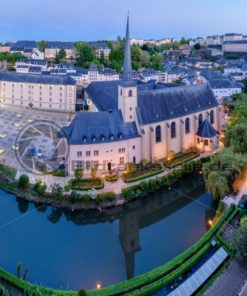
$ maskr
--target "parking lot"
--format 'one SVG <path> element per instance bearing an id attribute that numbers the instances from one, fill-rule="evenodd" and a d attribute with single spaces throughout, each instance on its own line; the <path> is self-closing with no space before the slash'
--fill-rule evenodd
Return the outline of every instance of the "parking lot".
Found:
<path id="1" fill-rule="evenodd" d="M 0 162 L 15 168 L 18 169 L 20 166 L 16 154 L 19 149 L 20 142 L 17 143 L 17 140 L 24 129 L 25 130 L 28 126 L 32 126 L 35 122 L 44 120 L 46 122 L 50 122 L 55 124 L 56 126 L 61 127 L 67 125 L 72 117 L 72 115 L 67 113 L 58 113 L 41 111 L 28 109 L 8 108 L 0 106 Z M 41 140 L 35 133 L 30 137 L 31 141 L 27 142 L 26 147 L 31 143 L 37 146 L 36 148 L 37 150 L 39 146 L 44 151 L 49 151 L 50 144 L 48 138 Z"/>

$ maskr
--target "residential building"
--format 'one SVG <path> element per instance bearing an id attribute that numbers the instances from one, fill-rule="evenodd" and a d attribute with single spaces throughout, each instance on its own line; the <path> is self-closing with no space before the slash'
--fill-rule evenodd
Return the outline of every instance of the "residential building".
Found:
<path id="1" fill-rule="evenodd" d="M 72 42 L 63 42 L 57 41 L 55 42 L 48 42 L 47 46 L 46 46 L 44 54 L 45 54 L 45 59 L 50 60 L 55 59 L 56 57 L 62 49 L 65 50 L 66 54 L 66 59 L 75 59 L 76 55 L 76 51 Z"/>
<path id="2" fill-rule="evenodd" d="M 88 43 L 89 47 L 93 49 L 95 52 L 96 58 L 98 59 L 103 55 L 106 60 L 110 59 L 109 58 L 109 57 L 111 50 L 108 46 L 106 42 L 101 42 L 95 41 L 97 42 L 90 42 Z"/>
<path id="3" fill-rule="evenodd" d="M 236 41 L 226 41 L 223 43 L 223 47 L 222 49 L 224 53 L 241 54 L 247 54 L 247 40 L 238 40 Z"/>
<path id="4" fill-rule="evenodd" d="M 226 42 L 239 41 L 243 40 L 243 34 L 235 33 L 228 33 L 224 35 L 223 38 L 223 42 Z"/>
<path id="5" fill-rule="evenodd" d="M 46 75 L 26 74 L 11 72 L 0 72 L 0 103 L 4 105 L 23 107 L 29 107 L 37 109 L 44 110 L 67 112 L 75 112 L 76 92 L 76 81 L 70 77 Z"/>

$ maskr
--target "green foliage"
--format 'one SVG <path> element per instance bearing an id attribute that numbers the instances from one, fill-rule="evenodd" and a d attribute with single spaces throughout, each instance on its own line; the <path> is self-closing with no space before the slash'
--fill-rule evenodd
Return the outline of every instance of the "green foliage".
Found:
<path id="1" fill-rule="evenodd" d="M 92 169 L 91 167 L 91 176 L 94 180 L 97 176 L 97 171 L 98 171 L 97 167 L 93 167 Z"/>
<path id="2" fill-rule="evenodd" d="M 18 184 L 20 188 L 27 188 L 29 185 L 29 177 L 26 175 L 21 175 L 19 178 Z"/>
<path id="3" fill-rule="evenodd" d="M 81 202 L 88 202 L 92 201 L 91 197 L 89 196 L 91 195 L 85 194 L 82 195 L 75 191 L 72 191 L 70 196 L 70 200 L 72 203 Z"/>
<path id="4" fill-rule="evenodd" d="M 243 123 L 239 122 L 241 123 L 236 124 L 231 128 L 227 131 L 226 136 L 226 140 L 227 146 L 230 146 L 235 153 L 247 153 L 247 123 Z M 247 107 L 246 109 L 246 116 L 247 114 Z"/>
<path id="5" fill-rule="evenodd" d="M 111 173 L 113 174 L 108 174 L 105 176 L 105 180 L 109 182 L 116 182 L 118 179 L 119 178 L 118 173 Z"/>
<path id="6" fill-rule="evenodd" d="M 39 180 L 36 180 L 36 182 L 33 188 L 34 188 L 35 191 L 41 195 L 45 195 L 47 187 L 47 186 L 44 182 L 44 185 L 41 180 L 37 179 Z"/>
<path id="7" fill-rule="evenodd" d="M 82 168 L 76 168 L 74 171 L 74 173 L 75 179 L 79 181 L 80 180 L 83 178 L 84 172 Z"/>
<path id="8" fill-rule="evenodd" d="M 17 275 L 18 278 L 21 278 L 21 274 L 22 264 L 19 262 L 16 267 Z"/>
<path id="9" fill-rule="evenodd" d="M 238 259 L 241 261 L 247 261 L 247 223 L 242 223 L 240 226 L 233 235 L 230 242 L 233 249 L 235 253 L 237 259 Z"/>
<path id="10" fill-rule="evenodd" d="M 96 201 L 97 203 L 101 203 L 106 201 L 111 202 L 115 200 L 116 198 L 116 196 L 114 192 L 104 192 L 106 193 L 101 193 L 97 194 Z"/>
<path id="11" fill-rule="evenodd" d="M 56 183 L 52 185 L 52 190 L 51 194 L 52 198 L 58 199 L 62 197 L 64 193 L 64 191 L 63 187 L 59 184 L 56 184 Z"/>
<path id="12" fill-rule="evenodd" d="M 201 47 L 200 43 L 196 43 L 194 46 L 194 49 L 199 50 L 201 49 Z"/>
<path id="13" fill-rule="evenodd" d="M 76 42 L 74 45 L 76 49 L 78 54 L 77 61 L 77 65 L 81 67 L 86 67 L 87 69 L 90 65 L 90 61 L 91 62 L 95 59 L 95 55 L 93 51 L 87 44 L 88 43 L 82 42 Z"/>
<path id="14" fill-rule="evenodd" d="M 211 171 L 206 180 L 206 186 L 207 190 L 213 194 L 214 199 L 219 200 L 224 197 L 227 192 L 229 192 L 229 188 L 227 180 L 223 172 L 217 171 Z"/>
<path id="15" fill-rule="evenodd" d="M 62 60 L 66 58 L 66 53 L 65 49 L 61 49 L 58 54 L 59 61 L 60 60 Z"/>
<path id="16" fill-rule="evenodd" d="M 16 175 L 16 170 L 12 168 L 2 164 L 0 164 L 0 174 L 4 175 L 5 176 L 11 180 L 14 180 Z"/>
<path id="17" fill-rule="evenodd" d="M 54 170 L 52 173 L 52 176 L 63 177 L 67 176 L 66 175 L 66 174 L 65 170 L 60 169 L 56 169 L 58 170 Z"/>
<path id="18" fill-rule="evenodd" d="M 104 182 L 102 178 L 96 177 L 98 178 L 82 178 L 78 180 L 79 179 L 73 179 L 69 181 L 69 184 L 72 190 L 78 190 L 85 191 L 93 189 L 100 189 L 104 188 Z"/>
<path id="19" fill-rule="evenodd" d="M 216 155 L 212 156 L 210 162 L 203 165 L 203 171 L 204 177 L 206 184 L 207 189 L 214 194 L 214 198 L 217 199 L 221 198 L 226 192 L 233 190 L 233 184 L 236 179 L 241 176 L 243 172 L 247 165 L 247 157 L 243 155 L 238 153 L 234 153 L 230 148 L 223 150 Z"/>
<path id="20" fill-rule="evenodd" d="M 82 287 L 78 292 L 78 296 L 87 296 L 87 294 L 86 289 L 85 291 Z"/>
<path id="21" fill-rule="evenodd" d="M 46 47 L 47 47 L 48 43 L 47 41 L 43 40 L 42 40 L 38 42 L 38 46 L 40 51 L 43 52 L 44 52 Z"/>
<path id="22" fill-rule="evenodd" d="M 24 57 L 21 53 L 0 53 L 0 61 L 8 61 L 6 62 L 10 63 L 14 65 L 17 60 Z"/>

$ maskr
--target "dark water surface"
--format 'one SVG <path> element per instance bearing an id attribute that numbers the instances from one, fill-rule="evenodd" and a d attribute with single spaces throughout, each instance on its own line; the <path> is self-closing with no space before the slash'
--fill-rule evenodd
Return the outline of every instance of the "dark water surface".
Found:
<path id="1" fill-rule="evenodd" d="M 207 223 L 214 213 L 210 208 L 215 206 L 210 195 L 206 193 L 201 177 L 191 177 L 183 180 L 170 190 L 162 190 L 142 200 L 136 201 L 123 208 L 109 210 L 103 216 L 96 212 L 69 212 L 36 205 L 22 201 L 0 190 L 0 266 L 15 274 L 17 262 L 22 262 L 23 272 L 27 265 L 30 269 L 28 280 L 55 288 L 73 289 L 86 288 L 94 288 L 98 282 L 105 286 L 148 271 L 155 267 L 165 263 L 176 256 L 197 241 L 207 230 Z"/>

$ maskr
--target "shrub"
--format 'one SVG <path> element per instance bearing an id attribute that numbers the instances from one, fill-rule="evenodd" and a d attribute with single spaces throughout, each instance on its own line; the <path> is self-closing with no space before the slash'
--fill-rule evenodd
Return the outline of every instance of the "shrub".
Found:
<path id="1" fill-rule="evenodd" d="M 66 172 L 64 170 L 60 169 L 56 170 L 55 169 L 52 173 L 52 176 L 63 177 L 67 176 L 66 175 Z"/>
<path id="2" fill-rule="evenodd" d="M 60 184 L 56 184 L 56 183 L 52 185 L 52 197 L 55 197 L 53 198 L 58 199 L 62 197 L 64 192 L 63 188 Z"/>
<path id="3" fill-rule="evenodd" d="M 78 292 L 78 296 L 87 296 L 87 294 L 86 289 L 85 291 L 82 287 Z"/>
<path id="4" fill-rule="evenodd" d="M 105 180 L 109 182 L 116 182 L 118 179 L 118 173 L 112 173 L 114 174 L 109 174 L 105 176 Z"/>
<path id="5" fill-rule="evenodd" d="M 26 175 L 21 175 L 19 178 L 18 184 L 20 188 L 27 188 L 29 184 L 29 177 Z"/>
<path id="6" fill-rule="evenodd" d="M 47 187 L 48 186 L 44 183 L 43 185 L 41 180 L 36 180 L 36 182 L 34 186 L 34 190 L 38 193 L 42 195 L 45 195 Z"/>
<path id="7" fill-rule="evenodd" d="M 84 172 L 82 168 L 76 168 L 74 171 L 74 175 L 76 180 L 81 180 L 83 178 Z"/>
<path id="8" fill-rule="evenodd" d="M 98 203 L 104 202 L 107 201 L 111 202 L 115 200 L 116 196 L 114 192 L 104 192 L 106 193 L 101 193 L 97 194 L 96 201 Z"/>
<path id="9" fill-rule="evenodd" d="M 80 200 L 80 194 L 78 192 L 74 191 L 72 191 L 70 195 L 70 199 L 72 203 L 74 203 Z"/>

